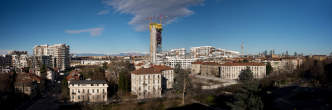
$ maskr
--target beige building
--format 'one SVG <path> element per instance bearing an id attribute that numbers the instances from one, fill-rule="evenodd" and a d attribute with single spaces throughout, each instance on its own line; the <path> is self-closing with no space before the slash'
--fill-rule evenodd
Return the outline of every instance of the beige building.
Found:
<path id="1" fill-rule="evenodd" d="M 202 63 L 201 64 L 200 73 L 202 74 L 199 74 L 203 76 L 214 77 L 220 77 L 220 65 L 219 63 L 211 62 L 204 62 Z"/>
<path id="2" fill-rule="evenodd" d="M 69 46 L 65 44 L 56 44 L 54 45 L 50 45 L 52 46 L 46 45 L 38 45 L 34 47 L 34 56 L 51 56 L 52 61 L 52 67 L 60 70 L 64 70 L 70 67 L 70 61 L 69 50 Z"/>
<path id="3" fill-rule="evenodd" d="M 73 102 L 106 102 L 107 100 L 107 90 L 108 86 L 105 80 L 73 80 L 72 81 L 68 81 L 70 93 L 70 101 Z"/>
<path id="4" fill-rule="evenodd" d="M 131 77 L 131 90 L 132 94 L 137 95 L 138 100 L 139 99 L 152 98 L 161 97 L 163 91 L 169 89 L 173 87 L 174 79 L 174 72 L 171 67 L 165 66 L 154 66 L 150 67 L 146 66 L 145 67 L 138 69 L 132 72 Z"/>
<path id="5" fill-rule="evenodd" d="M 202 62 L 194 62 L 190 65 L 192 66 L 191 69 L 191 74 L 196 74 L 194 75 L 199 74 L 201 73 L 201 66 Z"/>
<path id="6" fill-rule="evenodd" d="M 240 74 L 242 70 L 245 70 L 248 66 L 250 69 L 253 73 L 254 78 L 257 79 L 264 78 L 266 75 L 266 65 L 263 63 L 225 63 L 220 66 L 221 72 L 220 71 L 221 79 L 238 79 Z"/>

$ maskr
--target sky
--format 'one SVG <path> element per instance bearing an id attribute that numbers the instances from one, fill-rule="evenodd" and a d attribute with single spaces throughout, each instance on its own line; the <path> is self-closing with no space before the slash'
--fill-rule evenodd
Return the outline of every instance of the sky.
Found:
<path id="1" fill-rule="evenodd" d="M 65 43 L 70 45 L 70 53 L 96 53 L 113 54 L 127 52 L 140 52 L 147 53 L 149 50 L 149 37 L 148 22 L 147 18 L 152 17 L 166 16 L 163 22 L 162 45 L 163 50 L 168 50 L 174 48 L 186 48 L 188 53 L 191 46 L 207 46 L 207 45 L 230 50 L 241 51 L 241 42 L 244 43 L 246 53 L 254 54 L 273 49 L 278 53 L 286 51 L 290 53 L 294 52 L 307 54 L 329 54 L 332 50 L 332 0 L 0 0 L 0 53 L 10 50 L 25 50 L 31 52 L 35 45 Z"/>

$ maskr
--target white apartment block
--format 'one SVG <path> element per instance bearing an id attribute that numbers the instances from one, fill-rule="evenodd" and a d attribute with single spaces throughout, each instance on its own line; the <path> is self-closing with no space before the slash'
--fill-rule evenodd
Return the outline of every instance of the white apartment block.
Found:
<path id="1" fill-rule="evenodd" d="M 105 63 L 109 64 L 111 61 L 109 60 L 81 60 L 81 63 L 79 64 L 84 65 L 101 65 Z"/>
<path id="2" fill-rule="evenodd" d="M 220 68 L 221 70 L 221 79 L 238 79 L 240 74 L 242 70 L 245 70 L 248 66 L 250 69 L 253 73 L 254 78 L 257 79 L 264 78 L 266 75 L 266 65 L 263 63 L 224 63 L 226 64 L 222 64 Z"/>
<path id="3" fill-rule="evenodd" d="M 29 55 L 28 57 L 27 51 L 10 51 L 9 54 L 11 57 L 11 62 L 13 67 L 18 68 L 22 68 L 30 66 L 28 64 Z"/>
<path id="4" fill-rule="evenodd" d="M 171 49 L 171 50 L 167 52 L 167 56 L 169 57 L 182 58 L 182 59 L 185 58 L 186 50 L 185 48 L 179 48 L 177 49 Z"/>
<path id="5" fill-rule="evenodd" d="M 215 48 L 211 46 L 202 46 L 198 47 L 192 47 L 190 50 L 192 58 L 198 58 L 207 57 L 211 56 L 211 55 Z"/>
<path id="6" fill-rule="evenodd" d="M 107 90 L 108 86 L 105 80 L 73 80 L 72 81 L 68 81 L 70 93 L 70 101 L 73 102 L 106 102 L 107 100 Z"/>
<path id="7" fill-rule="evenodd" d="M 165 66 L 156 66 L 148 67 L 146 66 L 142 68 L 136 70 L 131 73 L 131 90 L 132 94 L 137 95 L 137 99 L 154 98 L 161 97 L 164 90 L 169 89 L 173 87 L 174 79 L 174 72 L 172 69 L 172 68 Z"/>
<path id="8" fill-rule="evenodd" d="M 53 68 L 57 68 L 61 70 L 64 70 L 70 67 L 70 59 L 69 50 L 69 46 L 65 44 L 57 44 L 53 45 L 50 45 L 52 46 L 46 45 L 38 45 L 34 47 L 34 55 L 37 56 L 51 56 L 52 58 L 52 64 Z"/>
<path id="9" fill-rule="evenodd" d="M 182 69 L 190 69 L 192 64 L 192 63 L 196 61 L 196 59 L 188 59 L 174 58 L 168 58 L 166 63 L 165 61 L 165 65 L 169 66 L 173 68 L 176 68 L 174 67 L 178 64 L 180 65 Z"/>

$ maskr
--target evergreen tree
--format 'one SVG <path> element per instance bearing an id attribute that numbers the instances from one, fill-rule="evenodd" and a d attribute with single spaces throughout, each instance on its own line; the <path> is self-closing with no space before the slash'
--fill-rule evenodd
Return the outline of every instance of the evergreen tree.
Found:
<path id="1" fill-rule="evenodd" d="M 270 62 L 268 62 L 266 66 L 266 74 L 269 75 L 273 72 L 273 67 L 272 67 Z"/>
<path id="2" fill-rule="evenodd" d="M 253 78 L 253 72 L 251 71 L 249 67 L 247 67 L 247 68 L 241 71 L 239 77 L 240 80 L 244 81 L 253 80 L 254 76 Z"/>

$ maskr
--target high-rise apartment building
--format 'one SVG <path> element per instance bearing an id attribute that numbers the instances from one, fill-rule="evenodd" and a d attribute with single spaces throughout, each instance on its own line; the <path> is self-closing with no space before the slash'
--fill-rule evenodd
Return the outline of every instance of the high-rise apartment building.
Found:
<path id="1" fill-rule="evenodd" d="M 162 46 L 161 48 L 162 42 L 162 35 L 161 37 L 162 31 L 162 24 L 155 23 L 151 23 L 149 24 L 150 36 L 150 59 L 153 64 L 157 63 L 156 62 L 157 57 L 156 55 L 157 53 L 161 53 L 162 51 Z"/>
<path id="2" fill-rule="evenodd" d="M 70 67 L 70 59 L 69 50 L 69 46 L 65 44 L 57 44 L 53 45 L 50 45 L 52 46 L 46 45 L 38 45 L 34 47 L 34 55 L 37 56 L 50 56 L 52 60 L 52 67 L 60 70 L 64 70 Z"/>

